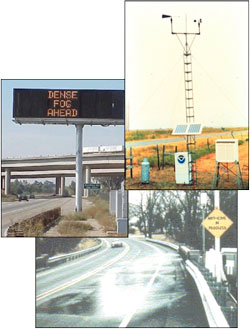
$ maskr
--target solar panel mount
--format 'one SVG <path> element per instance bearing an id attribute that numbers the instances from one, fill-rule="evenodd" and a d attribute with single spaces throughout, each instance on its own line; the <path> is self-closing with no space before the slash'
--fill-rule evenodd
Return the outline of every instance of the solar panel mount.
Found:
<path id="1" fill-rule="evenodd" d="M 175 128 L 173 130 L 172 135 L 197 135 L 201 134 L 202 130 L 202 124 L 198 123 L 188 123 L 184 124 L 177 124 Z"/>

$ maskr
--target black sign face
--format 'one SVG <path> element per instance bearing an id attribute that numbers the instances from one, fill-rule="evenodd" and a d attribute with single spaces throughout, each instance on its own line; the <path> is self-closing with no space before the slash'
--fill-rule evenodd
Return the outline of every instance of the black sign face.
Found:
<path id="1" fill-rule="evenodd" d="M 60 122 L 64 122 L 64 118 L 69 123 L 79 122 L 88 123 L 93 124 L 108 123 L 109 120 L 117 121 L 118 124 L 122 122 L 124 123 L 124 90 L 62 90 L 18 89 L 14 89 L 13 116 L 16 122 L 25 123 L 56 123 L 56 119 L 60 119 Z M 40 122 L 34 119 L 41 119 Z"/>

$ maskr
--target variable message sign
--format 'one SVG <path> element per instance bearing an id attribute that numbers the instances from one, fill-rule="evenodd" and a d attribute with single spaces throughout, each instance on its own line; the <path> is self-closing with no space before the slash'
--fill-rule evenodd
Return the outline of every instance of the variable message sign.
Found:
<path id="1" fill-rule="evenodd" d="M 18 123 L 62 124 L 78 124 L 103 125 L 116 124 L 114 125 L 124 124 L 124 90 L 74 90 L 30 89 L 14 89 L 13 102 L 13 113 L 14 121 Z"/>
<path id="2" fill-rule="evenodd" d="M 219 238 L 226 232 L 233 223 L 221 210 L 217 209 L 215 209 L 203 220 L 202 224 L 214 237 Z"/>

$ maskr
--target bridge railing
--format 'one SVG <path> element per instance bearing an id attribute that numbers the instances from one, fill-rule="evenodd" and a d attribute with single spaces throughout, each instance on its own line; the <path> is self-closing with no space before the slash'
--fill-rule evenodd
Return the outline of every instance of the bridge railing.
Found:
<path id="1" fill-rule="evenodd" d="M 168 242 L 147 238 L 146 240 L 155 243 L 169 247 L 175 250 L 180 254 L 184 261 L 187 269 L 194 280 L 199 291 L 208 320 L 212 328 L 213 326 L 220 327 L 237 327 L 237 302 L 230 293 L 228 287 L 224 283 L 215 281 L 217 280 L 210 271 L 203 265 L 201 251 L 197 250 L 192 250 L 182 244 L 179 245 Z M 213 317 L 217 313 L 219 317 Z"/>
<path id="2" fill-rule="evenodd" d="M 100 248 L 103 244 L 103 240 L 98 239 L 94 239 L 99 243 L 96 246 L 78 251 L 77 252 L 69 253 L 57 256 L 50 257 L 46 254 L 40 256 L 36 258 L 36 269 L 40 271 L 48 268 L 49 267 L 57 266 L 57 265 L 76 259 L 82 256 L 95 251 Z"/>

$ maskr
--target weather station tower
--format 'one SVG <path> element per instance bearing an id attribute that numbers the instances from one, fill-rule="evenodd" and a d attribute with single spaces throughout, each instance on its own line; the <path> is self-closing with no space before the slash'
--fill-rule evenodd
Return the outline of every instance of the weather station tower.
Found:
<path id="1" fill-rule="evenodd" d="M 182 173 L 185 172 L 184 176 L 181 178 L 176 178 L 176 183 L 182 183 L 195 186 L 197 183 L 197 175 L 196 160 L 194 156 L 196 148 L 196 135 L 201 134 L 201 124 L 196 124 L 195 121 L 194 102 L 193 85 L 192 63 L 191 48 L 195 39 L 197 35 L 200 35 L 200 26 L 202 22 L 201 19 L 192 21 L 195 23 L 195 31 L 188 32 L 187 21 L 187 16 L 185 22 L 185 32 L 179 32 L 174 30 L 174 17 L 170 15 L 164 15 L 163 13 L 162 18 L 170 19 L 171 25 L 171 34 L 175 35 L 179 41 L 183 49 L 184 75 L 185 102 L 186 116 L 186 124 L 178 124 L 173 131 L 172 135 L 185 135 L 186 139 L 186 152 L 182 152 L 182 154 L 178 154 L 176 158 L 176 170 L 178 165 L 184 163 L 186 158 L 187 170 L 181 170 Z"/>

